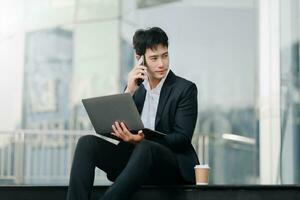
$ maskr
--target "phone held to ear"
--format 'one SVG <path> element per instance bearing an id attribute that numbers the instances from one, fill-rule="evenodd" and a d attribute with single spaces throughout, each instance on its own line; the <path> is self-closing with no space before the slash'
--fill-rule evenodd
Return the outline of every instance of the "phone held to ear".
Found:
<path id="1" fill-rule="evenodd" d="M 142 55 L 138 61 L 139 66 L 140 65 L 144 65 L 144 55 Z M 144 79 L 140 78 L 139 78 L 137 79 L 136 80 L 136 84 L 139 86 L 143 83 Z M 143 73 L 142 75 L 144 75 Z"/>

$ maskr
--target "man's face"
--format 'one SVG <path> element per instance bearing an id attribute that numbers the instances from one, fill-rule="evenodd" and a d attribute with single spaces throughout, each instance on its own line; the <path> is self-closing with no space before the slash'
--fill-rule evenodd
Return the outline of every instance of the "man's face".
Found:
<path id="1" fill-rule="evenodd" d="M 169 66 L 169 61 L 168 48 L 160 44 L 156 46 L 157 47 L 152 49 L 150 48 L 146 49 L 145 56 L 145 63 L 147 67 L 148 74 L 150 79 L 160 79 L 164 78 L 168 70 Z"/>

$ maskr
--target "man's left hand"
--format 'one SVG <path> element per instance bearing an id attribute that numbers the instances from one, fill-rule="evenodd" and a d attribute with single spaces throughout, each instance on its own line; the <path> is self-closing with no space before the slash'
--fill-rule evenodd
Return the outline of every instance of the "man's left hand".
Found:
<path id="1" fill-rule="evenodd" d="M 125 142 L 133 143 L 137 143 L 143 140 L 145 136 L 144 135 L 141 129 L 138 133 L 139 134 L 134 134 L 129 131 L 124 122 L 115 122 L 112 126 L 113 132 L 111 134 L 121 139 Z"/>

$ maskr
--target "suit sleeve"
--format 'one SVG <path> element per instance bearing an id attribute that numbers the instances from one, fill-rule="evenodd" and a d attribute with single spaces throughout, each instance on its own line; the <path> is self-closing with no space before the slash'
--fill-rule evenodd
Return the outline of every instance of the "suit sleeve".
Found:
<path id="1" fill-rule="evenodd" d="M 176 109 L 174 121 L 171 132 L 160 142 L 170 148 L 174 151 L 184 151 L 188 145 L 190 146 L 194 131 L 196 123 L 198 111 L 197 88 L 195 84 L 192 84 L 183 91 L 181 95 L 178 103 Z"/>

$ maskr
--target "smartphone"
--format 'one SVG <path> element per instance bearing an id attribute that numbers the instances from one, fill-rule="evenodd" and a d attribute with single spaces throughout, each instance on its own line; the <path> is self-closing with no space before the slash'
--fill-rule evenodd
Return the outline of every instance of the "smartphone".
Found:
<path id="1" fill-rule="evenodd" d="M 141 65 L 145 65 L 144 62 L 145 64 L 144 59 L 144 55 L 142 55 L 138 61 L 138 64 Z M 139 86 L 143 83 L 144 79 L 140 78 L 139 78 L 137 79 L 136 80 L 136 84 Z M 143 73 L 142 75 L 144 75 Z"/>

